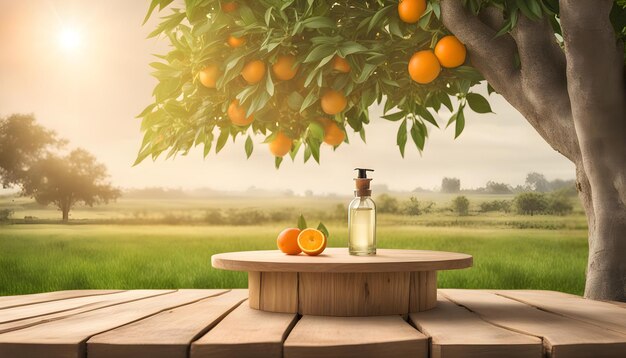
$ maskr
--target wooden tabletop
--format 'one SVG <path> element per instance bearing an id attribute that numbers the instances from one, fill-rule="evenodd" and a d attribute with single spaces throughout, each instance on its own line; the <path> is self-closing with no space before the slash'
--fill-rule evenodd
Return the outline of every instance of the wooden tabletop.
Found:
<path id="1" fill-rule="evenodd" d="M 279 272 L 407 272 L 460 269 L 472 266 L 472 255 L 451 252 L 416 250 L 378 249 L 376 255 L 370 256 L 357 256 L 349 255 L 347 248 L 328 248 L 319 256 L 295 255 L 287 255 L 277 250 L 234 252 L 217 254 L 212 256 L 212 264 L 215 268 L 238 271 Z"/>

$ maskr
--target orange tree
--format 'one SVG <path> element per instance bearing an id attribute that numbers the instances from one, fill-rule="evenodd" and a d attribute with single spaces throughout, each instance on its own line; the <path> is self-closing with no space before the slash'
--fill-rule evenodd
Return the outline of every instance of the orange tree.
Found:
<path id="1" fill-rule="evenodd" d="M 336 146 L 348 141 L 346 131 L 356 131 L 365 142 L 370 105 L 382 105 L 384 119 L 398 123 L 396 142 L 402 156 L 409 139 L 421 152 L 431 127 L 454 126 L 456 137 L 464 130 L 466 109 L 481 113 L 492 112 L 488 100 L 472 89 L 486 81 L 489 94 L 497 90 L 537 131 L 553 148 L 576 164 L 577 186 L 589 222 L 589 258 L 585 293 L 586 297 L 626 301 L 626 136 L 623 38 L 626 20 L 624 1 L 592 0 L 362 0 L 358 1 L 268 0 L 243 1 L 187 0 L 180 9 L 169 0 L 152 0 L 146 19 L 156 10 L 167 10 L 151 36 L 167 36 L 173 48 L 151 65 L 159 82 L 154 90 L 154 101 L 140 114 L 144 136 L 137 163 L 150 156 L 185 154 L 194 146 L 203 146 L 205 157 L 213 148 L 217 154 L 231 137 L 246 136 L 244 148 L 248 158 L 253 150 L 252 136 L 263 136 L 279 167 L 285 154 L 294 158 L 302 150 L 304 162 L 312 158 L 319 162 L 320 145 Z M 436 114 L 445 106 L 453 115 L 439 124 Z"/>

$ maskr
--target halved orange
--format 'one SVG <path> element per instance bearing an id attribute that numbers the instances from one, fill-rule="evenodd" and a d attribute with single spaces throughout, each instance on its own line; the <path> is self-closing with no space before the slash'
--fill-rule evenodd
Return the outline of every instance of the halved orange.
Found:
<path id="1" fill-rule="evenodd" d="M 309 228 L 302 230 L 298 236 L 297 241 L 298 245 L 302 251 L 306 254 L 311 256 L 315 256 L 321 254 L 325 250 L 327 243 L 327 239 L 325 235 L 320 231 L 316 229 Z"/>

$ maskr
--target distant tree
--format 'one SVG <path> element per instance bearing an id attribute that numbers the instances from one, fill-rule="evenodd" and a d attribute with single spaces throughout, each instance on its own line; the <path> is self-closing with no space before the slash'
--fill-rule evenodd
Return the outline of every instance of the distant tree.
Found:
<path id="1" fill-rule="evenodd" d="M 44 205 L 53 204 L 62 212 L 62 218 L 64 222 L 68 222 L 70 210 L 79 202 L 89 206 L 102 202 L 106 203 L 120 196 L 120 191 L 114 188 L 106 181 L 108 177 L 105 166 L 97 162 L 95 158 L 85 150 L 77 149 L 70 152 L 65 158 L 50 154 L 45 158 L 33 163 L 22 183 L 22 195 L 33 197 L 37 202 Z"/>
<path id="2" fill-rule="evenodd" d="M 547 198 L 548 204 L 547 211 L 553 214 L 558 215 L 565 215 L 570 214 L 573 210 L 573 206 L 567 191 L 562 190 L 553 193 Z"/>
<path id="3" fill-rule="evenodd" d="M 48 130 L 37 124 L 33 115 L 14 114 L 8 117 L 0 118 L 0 181 L 5 188 L 15 185 L 19 186 L 25 177 L 31 165 L 42 157 L 53 147 L 62 145 L 64 141 L 58 139 L 53 131 Z"/>
<path id="4" fill-rule="evenodd" d="M 532 216 L 535 214 L 542 213 L 546 211 L 548 207 L 548 201 L 543 193 L 528 192 L 526 193 L 521 193 L 516 196 L 514 200 L 518 213 Z"/>
<path id="5" fill-rule="evenodd" d="M 416 197 L 410 197 L 408 201 L 404 203 L 402 210 L 403 214 L 411 216 L 421 215 L 426 213 L 430 213 L 435 204 L 432 202 L 420 202 Z"/>
<path id="6" fill-rule="evenodd" d="M 453 201 L 452 203 L 452 207 L 455 212 L 460 216 L 464 216 L 468 214 L 469 212 L 469 207 L 470 203 L 468 199 L 464 196 L 457 196 Z"/>
<path id="7" fill-rule="evenodd" d="M 7 221 L 9 221 L 14 212 L 12 209 L 0 209 L 0 222 Z"/>
<path id="8" fill-rule="evenodd" d="M 480 211 L 483 212 L 502 211 L 506 213 L 510 212 L 510 210 L 511 202 L 507 200 L 495 200 L 491 201 L 486 201 L 481 203 L 480 206 Z"/>
<path id="9" fill-rule="evenodd" d="M 536 172 L 532 172 L 528 174 L 525 181 L 528 188 L 533 191 L 540 192 L 544 193 L 550 191 L 550 182 L 546 179 L 544 175 Z"/>
<path id="10" fill-rule="evenodd" d="M 444 193 L 458 193 L 460 190 L 460 179 L 456 178 L 451 178 L 445 177 L 442 179 L 441 190 Z"/>
<path id="11" fill-rule="evenodd" d="M 490 194 L 508 194 L 512 193 L 512 190 L 510 185 L 504 183 L 500 183 L 492 181 L 488 181 L 485 187 L 485 191 Z"/>
<path id="12" fill-rule="evenodd" d="M 397 199 L 387 194 L 382 194 L 377 197 L 376 202 L 377 211 L 380 213 L 391 213 L 391 214 L 399 212 L 399 204 Z"/>

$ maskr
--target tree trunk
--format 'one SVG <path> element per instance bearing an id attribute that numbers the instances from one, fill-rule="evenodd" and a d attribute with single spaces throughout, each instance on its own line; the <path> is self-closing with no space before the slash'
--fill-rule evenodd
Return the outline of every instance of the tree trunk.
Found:
<path id="1" fill-rule="evenodd" d="M 564 51 L 556 42 L 554 32 L 547 19 L 532 21 L 521 15 L 513 31 L 501 36 L 496 36 L 504 21 L 503 12 L 495 7 L 487 7 L 477 16 L 464 7 L 461 0 L 441 0 L 442 21 L 467 47 L 472 65 L 480 71 L 496 91 L 518 110 L 547 142 L 576 165 L 578 192 L 587 216 L 589 229 L 589 254 L 585 292 L 585 298 L 626 301 L 626 91 L 624 81 L 624 53 L 622 41 L 617 39 L 609 17 L 613 4 L 613 0 L 560 0 L 560 23 L 563 35 Z"/>
<path id="2" fill-rule="evenodd" d="M 65 223 L 67 223 L 69 219 L 69 208 L 63 208 L 62 211 L 62 221 Z"/>
<path id="3" fill-rule="evenodd" d="M 617 197 L 610 202 L 604 201 L 595 205 L 592 199 L 592 192 L 606 190 L 606 188 L 593 188 L 580 165 L 577 169 L 577 187 L 580 199 L 587 216 L 588 226 L 588 244 L 589 248 L 585 290 L 585 297 L 593 299 L 610 300 L 626 302 L 626 208 L 619 201 Z"/>

